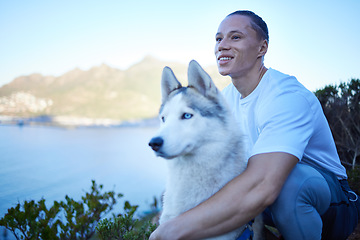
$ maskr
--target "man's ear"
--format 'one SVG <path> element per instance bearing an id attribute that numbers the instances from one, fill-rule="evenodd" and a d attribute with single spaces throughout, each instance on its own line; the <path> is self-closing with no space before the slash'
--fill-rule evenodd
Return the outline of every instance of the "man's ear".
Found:
<path id="1" fill-rule="evenodd" d="M 264 40 L 261 41 L 261 45 L 259 47 L 259 52 L 258 57 L 264 57 L 267 52 L 268 48 L 268 41 L 264 39 Z"/>

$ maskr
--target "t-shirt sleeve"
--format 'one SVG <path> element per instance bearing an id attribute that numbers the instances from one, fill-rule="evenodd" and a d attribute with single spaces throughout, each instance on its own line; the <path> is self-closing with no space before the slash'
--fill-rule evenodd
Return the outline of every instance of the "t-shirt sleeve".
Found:
<path id="1" fill-rule="evenodd" d="M 301 161 L 303 155 L 306 147 L 313 132 L 314 126 L 312 119 L 314 116 L 311 109 L 311 105 L 305 97 L 298 93 L 294 92 L 288 92 L 276 97 L 261 104 L 258 111 L 258 138 L 254 145 L 250 155 L 252 156 L 263 153 L 276 152 L 285 152 L 295 156 Z"/>

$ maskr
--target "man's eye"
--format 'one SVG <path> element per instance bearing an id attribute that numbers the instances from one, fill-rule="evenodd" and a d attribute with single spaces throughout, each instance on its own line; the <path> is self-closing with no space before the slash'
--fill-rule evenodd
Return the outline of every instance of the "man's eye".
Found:
<path id="1" fill-rule="evenodd" d="M 165 117 L 161 117 L 161 121 L 164 122 L 165 122 Z"/>
<path id="2" fill-rule="evenodd" d="M 223 38 L 217 37 L 216 40 L 216 42 L 220 42 L 222 39 Z"/>
<path id="3" fill-rule="evenodd" d="M 188 113 L 184 113 L 182 116 L 182 119 L 188 119 L 192 118 L 193 114 Z"/>

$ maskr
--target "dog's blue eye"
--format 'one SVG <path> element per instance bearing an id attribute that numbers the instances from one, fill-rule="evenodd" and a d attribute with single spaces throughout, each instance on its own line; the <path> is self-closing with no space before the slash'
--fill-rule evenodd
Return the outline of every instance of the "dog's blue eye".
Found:
<path id="1" fill-rule="evenodd" d="M 192 118 L 193 114 L 188 113 L 184 113 L 182 116 L 182 119 L 188 119 Z"/>

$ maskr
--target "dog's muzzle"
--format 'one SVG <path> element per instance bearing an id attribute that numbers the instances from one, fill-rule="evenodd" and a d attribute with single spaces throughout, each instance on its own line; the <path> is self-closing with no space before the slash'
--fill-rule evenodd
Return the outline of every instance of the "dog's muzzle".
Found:
<path id="1" fill-rule="evenodd" d="M 153 150 L 156 152 L 159 151 L 159 150 L 162 146 L 164 142 L 164 140 L 160 137 L 155 137 L 151 139 L 149 143 L 149 145 L 152 149 Z"/>

